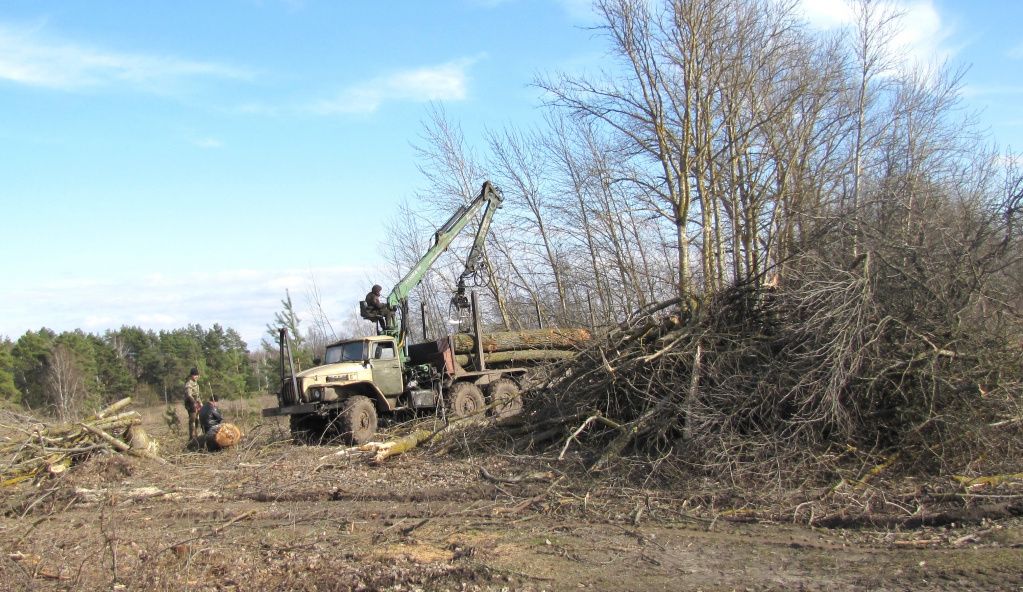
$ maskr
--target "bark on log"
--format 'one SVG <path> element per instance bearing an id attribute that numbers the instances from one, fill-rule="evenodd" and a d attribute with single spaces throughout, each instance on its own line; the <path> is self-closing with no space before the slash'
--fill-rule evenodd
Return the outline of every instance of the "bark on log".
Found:
<path id="1" fill-rule="evenodd" d="M 423 442 L 433 436 L 434 432 L 430 430 L 420 429 L 408 435 L 391 441 L 380 444 L 375 447 L 376 454 L 372 460 L 373 463 L 379 463 L 390 457 L 404 453 L 416 447 Z"/>
<path id="2" fill-rule="evenodd" d="M 556 328 L 554 329 L 543 329 L 488 333 L 482 334 L 482 344 L 484 353 L 503 352 L 516 350 L 569 349 L 578 348 L 584 345 L 592 338 L 589 330 L 578 328 Z M 453 335 L 456 354 L 465 354 L 472 353 L 474 349 L 473 335 L 462 333 Z"/>
<path id="3" fill-rule="evenodd" d="M 518 351 L 511 351 L 488 353 L 484 353 L 484 360 L 487 364 L 496 363 L 506 363 L 561 360 L 572 358 L 577 352 L 565 350 L 520 350 Z M 470 356 L 466 354 L 455 355 L 455 359 L 461 366 L 468 366 L 470 362 Z"/>
<path id="4" fill-rule="evenodd" d="M 131 450 L 137 455 L 155 459 L 159 457 L 159 443 L 148 435 L 140 426 L 134 425 L 128 429 L 126 438 Z"/>
<path id="5" fill-rule="evenodd" d="M 131 397 L 125 397 L 102 410 L 94 414 L 93 418 L 100 419 L 107 417 L 125 408 L 131 403 L 132 399 Z"/>

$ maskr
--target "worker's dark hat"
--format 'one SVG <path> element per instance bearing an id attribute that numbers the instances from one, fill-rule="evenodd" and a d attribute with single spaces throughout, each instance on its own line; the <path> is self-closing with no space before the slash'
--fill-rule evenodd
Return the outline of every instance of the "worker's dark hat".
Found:
<path id="1" fill-rule="evenodd" d="M 382 287 L 379 285 L 374 285 L 372 288 L 372 290 L 376 291 L 378 290 L 382 290 Z"/>
<path id="2" fill-rule="evenodd" d="M 199 374 L 199 370 L 196 368 L 194 367 L 190 369 L 189 376 L 198 376 Z"/>

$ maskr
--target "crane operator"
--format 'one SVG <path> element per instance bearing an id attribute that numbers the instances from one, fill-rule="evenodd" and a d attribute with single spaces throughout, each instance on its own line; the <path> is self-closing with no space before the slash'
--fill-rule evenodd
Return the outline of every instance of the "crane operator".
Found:
<path id="1" fill-rule="evenodd" d="M 371 290 L 366 296 L 365 301 L 370 314 L 382 317 L 385 327 L 393 326 L 394 311 L 381 296 L 382 288 L 380 285 L 374 285 Z"/>

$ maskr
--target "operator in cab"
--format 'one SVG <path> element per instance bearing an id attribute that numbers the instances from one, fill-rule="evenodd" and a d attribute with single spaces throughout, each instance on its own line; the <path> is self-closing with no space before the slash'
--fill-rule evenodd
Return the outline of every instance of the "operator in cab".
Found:
<path id="1" fill-rule="evenodd" d="M 374 285 L 371 290 L 366 296 L 365 301 L 367 305 L 368 313 L 379 316 L 383 318 L 384 326 L 388 327 L 393 325 L 394 311 L 381 296 L 382 288 L 380 285 Z"/>

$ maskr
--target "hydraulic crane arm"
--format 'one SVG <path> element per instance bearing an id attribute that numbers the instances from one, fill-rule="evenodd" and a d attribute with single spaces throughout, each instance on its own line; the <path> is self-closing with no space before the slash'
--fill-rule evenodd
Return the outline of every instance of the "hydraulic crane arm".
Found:
<path id="1" fill-rule="evenodd" d="M 495 210 L 499 207 L 503 199 L 499 191 L 487 182 L 484 186 L 481 195 L 489 190 L 496 201 L 489 202 L 476 233 L 473 245 L 466 259 L 465 267 L 458 280 L 456 292 L 452 299 L 452 304 L 461 309 L 467 309 L 470 305 L 465 295 L 466 281 L 475 276 L 481 271 L 485 242 Z"/>
<path id="2" fill-rule="evenodd" d="M 462 206 L 435 232 L 433 245 L 402 279 L 396 284 L 387 297 L 387 303 L 394 308 L 403 308 L 411 292 L 422 280 L 426 273 L 475 215 L 483 209 L 483 217 L 477 231 L 474 243 L 467 260 L 466 267 L 458 281 L 459 291 L 456 296 L 461 294 L 463 300 L 465 279 L 475 274 L 482 260 L 483 246 L 494 214 L 503 202 L 503 197 L 498 189 L 486 180 L 477 197 L 467 205 Z M 403 333 L 403 320 L 395 319 L 395 326 L 385 328 L 386 332 L 400 338 Z"/>

